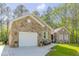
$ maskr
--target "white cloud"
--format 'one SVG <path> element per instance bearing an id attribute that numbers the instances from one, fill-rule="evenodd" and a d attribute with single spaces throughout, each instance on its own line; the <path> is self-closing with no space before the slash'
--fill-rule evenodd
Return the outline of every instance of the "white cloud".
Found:
<path id="1" fill-rule="evenodd" d="M 39 11 L 43 11 L 45 9 L 46 5 L 45 4 L 41 4 L 37 6 L 37 10 Z"/>

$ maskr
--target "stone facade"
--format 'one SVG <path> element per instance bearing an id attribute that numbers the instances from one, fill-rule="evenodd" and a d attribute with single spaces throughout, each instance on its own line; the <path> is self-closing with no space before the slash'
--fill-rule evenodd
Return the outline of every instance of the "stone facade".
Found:
<path id="1" fill-rule="evenodd" d="M 59 30 L 57 29 L 55 29 L 59 31 L 54 32 L 53 35 L 53 39 L 56 40 L 57 43 L 69 43 L 70 41 L 70 34 L 68 30 L 64 28 L 59 28 Z"/>
<path id="2" fill-rule="evenodd" d="M 14 21 L 11 23 L 9 31 L 10 31 L 9 34 L 9 46 L 14 47 L 18 47 L 19 45 L 19 32 L 37 32 L 38 36 L 37 38 L 38 40 L 38 46 L 40 46 L 42 44 L 39 42 L 43 41 L 43 37 L 42 33 L 45 31 L 48 32 L 48 37 L 49 39 L 47 40 L 51 40 L 51 30 L 52 29 L 48 28 L 49 27 L 44 24 L 45 26 L 44 27 L 39 24 L 39 23 L 34 20 L 34 18 L 33 18 L 30 16 L 25 16 L 27 17 L 23 17 L 19 19 Z M 27 21 L 29 18 L 30 21 L 29 22 Z M 38 20 L 39 19 L 35 18 L 36 19 Z"/>

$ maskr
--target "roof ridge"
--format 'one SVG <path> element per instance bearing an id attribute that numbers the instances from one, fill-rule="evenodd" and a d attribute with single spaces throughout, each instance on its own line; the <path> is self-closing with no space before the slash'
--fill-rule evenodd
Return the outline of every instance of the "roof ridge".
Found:
<path id="1" fill-rule="evenodd" d="M 47 24 L 44 20 L 40 20 L 41 18 L 34 14 L 31 15 L 34 16 L 36 18 L 45 25 L 48 26 L 52 31 L 52 27 Z"/>

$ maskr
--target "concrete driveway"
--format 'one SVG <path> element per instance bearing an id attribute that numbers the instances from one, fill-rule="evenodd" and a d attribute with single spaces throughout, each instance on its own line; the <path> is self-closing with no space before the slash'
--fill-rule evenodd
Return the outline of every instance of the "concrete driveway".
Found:
<path id="1" fill-rule="evenodd" d="M 2 51 L 1 53 L 0 51 L 2 57 L 3 56 L 43 56 L 47 54 L 50 50 L 51 47 L 55 46 L 55 44 L 51 44 L 43 47 L 34 47 L 36 46 L 32 47 L 23 47 L 15 48 L 11 48 L 8 46 L 4 46 L 3 50 Z"/>

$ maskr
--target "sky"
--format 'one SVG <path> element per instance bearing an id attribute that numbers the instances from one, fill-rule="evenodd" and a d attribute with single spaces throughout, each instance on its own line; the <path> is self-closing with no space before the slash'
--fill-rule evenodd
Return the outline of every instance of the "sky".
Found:
<path id="1" fill-rule="evenodd" d="M 18 5 L 22 4 L 30 11 L 32 12 L 33 10 L 44 11 L 46 10 L 48 6 L 52 7 L 52 8 L 56 7 L 60 5 L 59 3 L 23 3 L 25 4 L 21 3 L 7 3 L 7 7 L 8 5 L 13 11 Z"/>

